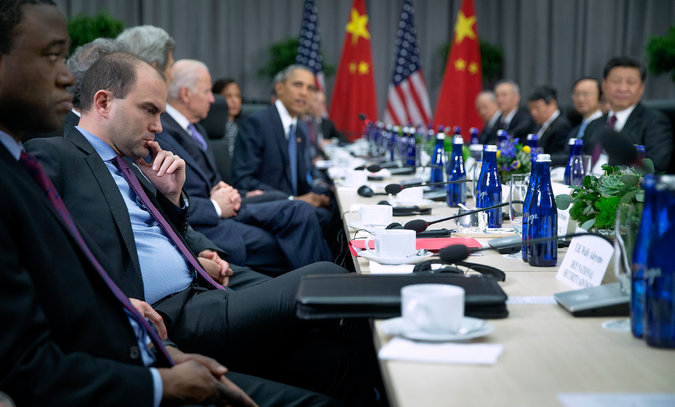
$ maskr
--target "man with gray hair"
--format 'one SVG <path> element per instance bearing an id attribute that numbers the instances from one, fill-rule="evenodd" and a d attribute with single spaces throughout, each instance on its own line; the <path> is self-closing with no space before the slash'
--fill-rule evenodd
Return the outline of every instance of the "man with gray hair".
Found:
<path id="1" fill-rule="evenodd" d="M 163 73 L 168 83 L 171 82 L 170 72 L 174 61 L 173 53 L 176 45 L 174 40 L 164 29 L 151 25 L 143 25 L 126 29 L 115 38 L 127 51 L 139 57 Z"/>
<path id="2" fill-rule="evenodd" d="M 485 90 L 480 92 L 476 98 L 476 109 L 484 122 L 484 126 L 479 136 L 479 144 L 494 144 L 497 139 L 497 122 L 501 113 L 497 106 L 495 94 L 489 90 Z"/>
<path id="3" fill-rule="evenodd" d="M 519 87 L 513 80 L 501 80 L 496 84 L 495 89 L 496 102 L 499 109 L 502 113 L 497 123 L 497 129 L 505 130 L 515 138 L 520 138 L 522 141 L 534 129 L 535 124 L 526 108 L 519 107 L 520 99 Z"/>

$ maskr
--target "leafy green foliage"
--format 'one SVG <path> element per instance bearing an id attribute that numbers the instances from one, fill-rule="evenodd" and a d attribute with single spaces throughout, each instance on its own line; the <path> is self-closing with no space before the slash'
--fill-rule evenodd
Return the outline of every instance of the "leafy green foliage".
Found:
<path id="1" fill-rule="evenodd" d="M 617 166 L 603 165 L 604 175 L 598 178 L 592 175 L 585 176 L 582 186 L 572 186 L 572 193 L 568 195 L 563 194 L 556 196 L 556 204 L 559 210 L 566 210 L 571 204 L 570 213 L 570 218 L 577 221 L 584 229 L 594 228 L 599 229 L 613 229 L 615 224 L 617 209 L 620 204 L 636 205 L 640 208 L 644 200 L 644 193 L 640 185 L 645 172 L 632 168 L 621 168 Z M 645 167 L 653 168 L 653 164 L 650 159 L 645 159 Z"/>
<path id="2" fill-rule="evenodd" d="M 672 81 L 675 82 L 675 26 L 672 26 L 666 35 L 662 36 L 651 36 L 646 47 L 648 63 L 648 69 L 652 74 L 657 75 L 670 72 Z"/>
<path id="3" fill-rule="evenodd" d="M 269 47 L 270 57 L 265 66 L 258 70 L 258 75 L 261 77 L 267 77 L 272 78 L 279 72 L 288 66 L 296 63 L 297 51 L 299 43 L 299 38 L 288 38 L 288 39 L 277 42 L 273 44 Z M 323 68 L 324 76 L 328 78 L 335 74 L 335 66 L 326 64 L 324 57 L 323 62 Z"/>
<path id="4" fill-rule="evenodd" d="M 89 16 L 79 15 L 75 17 L 68 22 L 68 30 L 71 41 L 70 54 L 79 46 L 90 42 L 98 38 L 115 38 L 123 31 L 125 27 L 123 22 L 114 18 L 105 12 L 102 12 L 95 16 Z"/>

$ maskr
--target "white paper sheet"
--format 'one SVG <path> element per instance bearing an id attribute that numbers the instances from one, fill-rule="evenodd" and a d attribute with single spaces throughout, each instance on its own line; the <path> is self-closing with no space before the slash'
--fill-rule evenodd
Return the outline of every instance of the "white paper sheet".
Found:
<path id="1" fill-rule="evenodd" d="M 501 353 L 503 348 L 502 344 L 492 344 L 436 343 L 418 342 L 396 337 L 379 350 L 379 358 L 383 360 L 400 360 L 424 362 L 439 363 L 472 364 L 492 365 L 496 364 L 497 360 Z"/>

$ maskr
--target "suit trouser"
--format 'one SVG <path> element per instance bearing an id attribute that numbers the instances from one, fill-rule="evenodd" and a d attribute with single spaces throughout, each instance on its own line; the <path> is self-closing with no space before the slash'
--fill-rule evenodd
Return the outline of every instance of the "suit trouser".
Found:
<path id="1" fill-rule="evenodd" d="M 331 263 L 321 262 L 285 274 L 270 280 L 237 290 L 206 290 L 200 287 L 188 289 L 163 302 L 153 305 L 166 317 L 170 337 L 183 351 L 202 353 L 217 359 L 230 369 L 326 394 L 351 406 L 368 405 L 373 396 L 372 389 L 378 375 L 371 332 L 361 329 L 353 332 L 338 327 L 338 321 L 302 321 L 297 318 L 295 297 L 301 276 L 312 274 L 344 273 L 347 271 Z M 180 303 L 180 313 L 175 311 Z"/>

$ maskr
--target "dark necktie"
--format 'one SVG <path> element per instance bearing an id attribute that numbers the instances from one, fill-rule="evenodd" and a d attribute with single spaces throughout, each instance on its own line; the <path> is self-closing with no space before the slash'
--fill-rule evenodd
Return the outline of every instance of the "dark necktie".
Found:
<path id="1" fill-rule="evenodd" d="M 128 315 L 132 318 L 142 327 L 143 327 L 157 348 L 172 366 L 174 363 L 163 344 L 161 340 L 147 321 L 132 305 L 127 297 L 112 280 L 91 252 L 82 237 L 59 194 L 51 181 L 36 158 L 22 151 L 20 157 L 20 161 L 47 196 L 49 200 L 66 225 L 71 234 L 75 239 L 78 245 L 122 306 L 126 310 Z"/>
<path id="2" fill-rule="evenodd" d="M 288 145 L 289 161 L 291 176 L 291 180 L 293 192 L 294 197 L 298 195 L 298 185 L 297 162 L 297 143 L 295 135 L 295 126 L 291 124 L 288 137 Z"/>
<path id="3" fill-rule="evenodd" d="M 603 150 L 603 148 L 600 142 L 598 141 L 595 146 L 592 156 L 592 166 L 595 166 L 596 162 L 597 162 Z M 616 115 L 612 115 L 608 121 L 605 127 L 608 129 L 614 130 L 615 126 L 617 120 Z"/>
<path id="4" fill-rule="evenodd" d="M 199 144 L 202 149 L 202 150 L 206 151 L 207 147 L 207 144 L 203 136 L 198 130 L 195 125 L 191 123 L 188 127 L 194 140 Z"/>
<path id="5" fill-rule="evenodd" d="M 206 280 L 217 289 L 226 290 L 223 286 L 215 281 L 202 267 L 198 261 L 180 239 L 166 219 L 162 215 L 152 202 L 141 185 L 139 181 L 128 165 L 121 156 L 116 156 L 112 162 L 120 171 L 145 207 L 164 231 L 172 242 L 194 269 Z"/>

